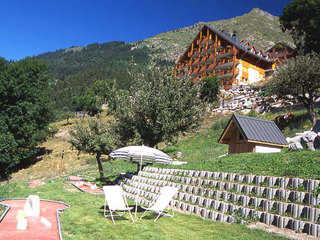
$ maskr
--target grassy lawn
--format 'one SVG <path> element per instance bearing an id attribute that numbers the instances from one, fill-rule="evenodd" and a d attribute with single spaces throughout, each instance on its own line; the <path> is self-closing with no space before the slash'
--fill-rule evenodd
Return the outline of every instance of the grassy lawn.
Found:
<path id="1" fill-rule="evenodd" d="M 100 195 L 93 195 L 80 192 L 70 185 L 65 184 L 62 179 L 56 179 L 54 180 L 48 180 L 45 185 L 32 189 L 28 188 L 26 183 L 13 183 L 0 187 L 1 197 L 26 197 L 31 194 L 37 194 L 41 198 L 62 201 L 71 205 L 71 208 L 65 211 L 60 218 L 62 225 L 62 231 L 64 239 L 187 239 L 185 238 L 194 239 L 285 239 L 278 235 L 270 234 L 261 230 L 247 228 L 245 225 L 220 223 L 202 219 L 196 216 L 178 213 L 175 214 L 174 218 L 163 217 L 156 223 L 153 222 L 155 216 L 151 215 L 141 220 L 137 219 L 133 225 L 129 219 L 129 216 L 125 215 L 125 218 L 116 220 L 116 225 L 113 225 L 110 219 L 104 218 L 103 211 L 104 197 Z M 138 217 L 142 214 L 138 212 Z"/>
<path id="2" fill-rule="evenodd" d="M 82 154 L 78 156 L 76 151 L 70 149 L 70 144 L 66 141 L 65 134 L 74 125 L 68 125 L 64 122 L 54 124 L 60 129 L 60 135 L 48 139 L 42 146 L 47 149 L 47 153 L 43 155 L 39 161 L 27 168 L 20 170 L 13 174 L 9 185 L 4 182 L 0 183 L 0 198 L 13 197 L 26 197 L 31 194 L 36 194 L 45 199 L 61 201 L 70 204 L 71 208 L 61 215 L 62 232 L 64 239 L 198 239 L 285 239 L 277 235 L 268 233 L 261 230 L 251 229 L 244 225 L 220 223 L 202 219 L 194 215 L 176 213 L 174 218 L 161 218 L 157 223 L 153 222 L 154 216 L 141 220 L 136 219 L 136 223 L 132 224 L 128 217 L 116 221 L 116 225 L 112 224 L 111 220 L 103 218 L 103 211 L 104 197 L 80 192 L 70 185 L 65 184 L 65 176 L 78 174 L 85 176 L 89 179 L 98 177 L 97 167 L 94 156 Z M 188 165 L 178 166 L 171 166 L 157 165 L 161 167 L 172 167 L 188 169 L 233 172 L 255 174 L 283 176 L 295 176 L 305 178 L 320 178 L 320 151 L 316 152 L 305 151 L 297 152 L 289 152 L 285 149 L 282 153 L 268 154 L 253 154 L 249 153 L 217 157 L 227 152 L 227 145 L 218 144 L 218 139 L 230 117 L 216 117 L 195 133 L 186 136 L 174 145 L 168 146 L 163 150 L 173 156 L 180 150 L 183 155 L 182 160 L 188 161 Z M 120 160 L 105 162 L 103 164 L 105 174 L 108 180 L 115 181 L 121 173 L 136 171 L 137 165 Z M 291 136 L 296 132 L 303 131 L 310 128 L 304 111 L 295 112 L 296 120 L 283 128 L 284 136 Z M 27 182 L 34 179 L 43 179 L 48 184 L 32 189 L 28 188 Z M 272 120 L 277 114 L 268 114 L 263 117 Z M 64 159 L 60 158 L 62 150 L 64 150 Z M 100 186 L 105 184 L 97 180 L 96 183 Z M 4 210 L 0 206 L 0 213 Z"/>
<path id="3" fill-rule="evenodd" d="M 228 145 L 223 145 L 218 143 L 219 138 L 230 117 L 230 116 L 215 121 L 213 120 L 211 125 L 189 137 L 183 139 L 173 146 L 168 146 L 163 150 L 172 155 L 180 151 L 182 152 L 182 161 L 188 161 L 188 165 L 176 166 L 167 166 L 165 167 L 174 168 L 216 171 L 233 172 L 251 174 L 282 176 L 320 179 L 320 151 L 313 152 L 306 150 L 295 152 L 291 152 L 285 149 L 280 153 L 255 154 L 251 153 L 235 154 L 219 158 L 219 156 L 228 152 Z M 293 121 L 283 128 L 283 132 L 285 136 L 294 136 L 294 133 L 309 130 L 311 127 L 310 122 L 307 118 L 305 111 L 298 111 L 293 113 L 295 117 Z M 281 113 L 273 114 L 270 113 L 262 117 L 266 119 L 272 120 Z M 163 167 L 163 165 L 158 165 L 158 167 Z"/>

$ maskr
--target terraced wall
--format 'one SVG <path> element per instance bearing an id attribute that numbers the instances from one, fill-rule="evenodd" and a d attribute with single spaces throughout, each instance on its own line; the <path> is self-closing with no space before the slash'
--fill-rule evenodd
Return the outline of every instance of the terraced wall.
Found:
<path id="1" fill-rule="evenodd" d="M 127 178 L 121 183 L 128 197 L 135 201 L 139 186 L 140 192 L 138 201 L 143 204 L 149 204 L 157 195 L 161 187 L 166 186 L 173 186 L 179 188 L 179 192 L 173 202 L 174 208 L 179 211 L 198 215 L 202 217 L 216 221 L 229 222 L 242 222 L 259 221 L 266 224 L 276 226 L 280 228 L 287 228 L 299 232 L 306 233 L 313 236 L 320 237 L 320 198 L 316 199 L 313 194 L 314 189 L 320 185 L 320 180 L 253 175 L 221 172 L 201 171 L 159 168 L 153 167 L 146 167 L 137 175 L 133 175 L 132 178 Z"/>

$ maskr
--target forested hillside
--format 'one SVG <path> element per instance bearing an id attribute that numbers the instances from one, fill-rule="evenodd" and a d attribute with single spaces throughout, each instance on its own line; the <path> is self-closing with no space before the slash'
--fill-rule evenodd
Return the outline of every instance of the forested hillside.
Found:
<path id="1" fill-rule="evenodd" d="M 194 38 L 201 27 L 206 24 L 214 28 L 230 33 L 236 30 L 240 38 L 246 39 L 256 46 L 265 50 L 274 44 L 280 41 L 292 45 L 293 41 L 287 33 L 283 33 L 280 27 L 279 18 L 259 9 L 255 8 L 250 13 L 230 19 L 213 22 L 203 22 L 197 23 L 191 26 L 163 33 L 150 38 L 133 43 L 126 44 L 125 42 L 94 43 L 84 47 L 72 47 L 42 54 L 36 57 L 47 62 L 52 78 L 51 84 L 52 88 L 52 97 L 58 110 L 66 107 L 70 107 L 73 97 L 83 95 L 87 88 L 91 86 L 97 80 L 115 79 L 119 87 L 123 89 L 128 89 L 131 81 L 137 72 L 143 73 L 155 65 L 160 66 L 164 65 L 173 67 L 175 62 Z"/>
<path id="2" fill-rule="evenodd" d="M 144 72 L 150 65 L 150 54 L 147 47 L 135 49 L 129 44 L 122 42 L 110 42 L 101 44 L 91 44 L 86 47 L 72 47 L 68 49 L 64 49 L 46 53 L 37 56 L 38 59 L 43 60 L 47 62 L 52 78 L 51 84 L 52 88 L 52 95 L 53 99 L 56 103 L 57 108 L 60 109 L 71 104 L 72 98 L 83 94 L 87 88 L 91 86 L 96 80 L 116 79 L 117 85 L 121 88 L 126 89 L 130 86 L 130 82 L 135 72 Z"/>

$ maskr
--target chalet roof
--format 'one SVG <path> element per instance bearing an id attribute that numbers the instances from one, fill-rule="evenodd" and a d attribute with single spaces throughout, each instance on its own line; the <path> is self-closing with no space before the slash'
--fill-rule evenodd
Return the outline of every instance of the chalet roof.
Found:
<path id="1" fill-rule="evenodd" d="M 222 143 L 228 130 L 230 126 L 233 121 L 237 126 L 245 139 L 250 142 L 265 143 L 284 146 L 288 144 L 284 136 L 276 124 L 272 121 L 251 117 L 246 116 L 237 114 L 234 114 L 229 121 L 229 122 L 220 137 L 218 142 Z"/>
<path id="2" fill-rule="evenodd" d="M 272 50 L 272 49 L 277 47 L 281 45 L 285 46 L 287 49 L 294 50 L 294 47 L 293 46 L 281 41 L 280 41 L 276 43 L 265 52 L 268 52 Z"/>
<path id="3" fill-rule="evenodd" d="M 265 57 L 255 53 L 256 52 L 249 51 L 255 46 L 253 45 L 245 46 L 247 42 L 241 42 L 238 37 L 233 37 L 223 32 L 210 27 L 211 26 L 205 25 L 201 28 L 201 29 L 198 34 L 193 41 L 194 42 L 198 37 L 200 32 L 207 28 L 228 42 L 232 45 L 234 45 L 240 50 L 245 52 L 245 53 L 250 55 L 261 60 L 265 61 L 269 63 L 273 63 L 276 59 L 272 58 L 268 58 L 268 55 L 265 56 Z M 184 54 L 179 58 L 178 62 L 180 62 L 187 53 L 189 49 L 190 49 L 192 44 L 190 44 Z"/>
<path id="4" fill-rule="evenodd" d="M 255 45 L 251 45 L 247 47 L 243 45 L 246 43 L 241 43 L 238 38 L 235 38 L 235 39 L 231 36 L 225 33 L 210 27 L 210 26 L 205 25 L 203 26 L 209 29 L 223 38 L 231 44 L 236 46 L 237 48 L 254 56 L 265 61 L 272 62 L 276 59 L 269 59 L 261 56 L 255 53 L 248 51 Z M 259 49 L 258 50 L 259 52 Z"/>

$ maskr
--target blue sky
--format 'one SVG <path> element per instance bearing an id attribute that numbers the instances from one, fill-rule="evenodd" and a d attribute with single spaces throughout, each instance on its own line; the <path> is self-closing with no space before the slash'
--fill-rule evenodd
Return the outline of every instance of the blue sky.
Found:
<path id="1" fill-rule="evenodd" d="M 33 0 L 0 0 L 0 56 L 10 60 L 16 60 L 46 52 L 73 46 L 84 46 L 88 44 L 97 42 L 101 43 L 116 40 L 122 40 L 126 42 L 132 42 L 150 37 L 162 32 L 188 26 L 200 21 L 213 21 L 230 18 L 248 13 L 252 8 L 257 7 L 274 15 L 279 15 L 289 0 L 211 0 L 204 1 L 200 0 L 139 0 L 135 1 L 130 0 Z"/>

